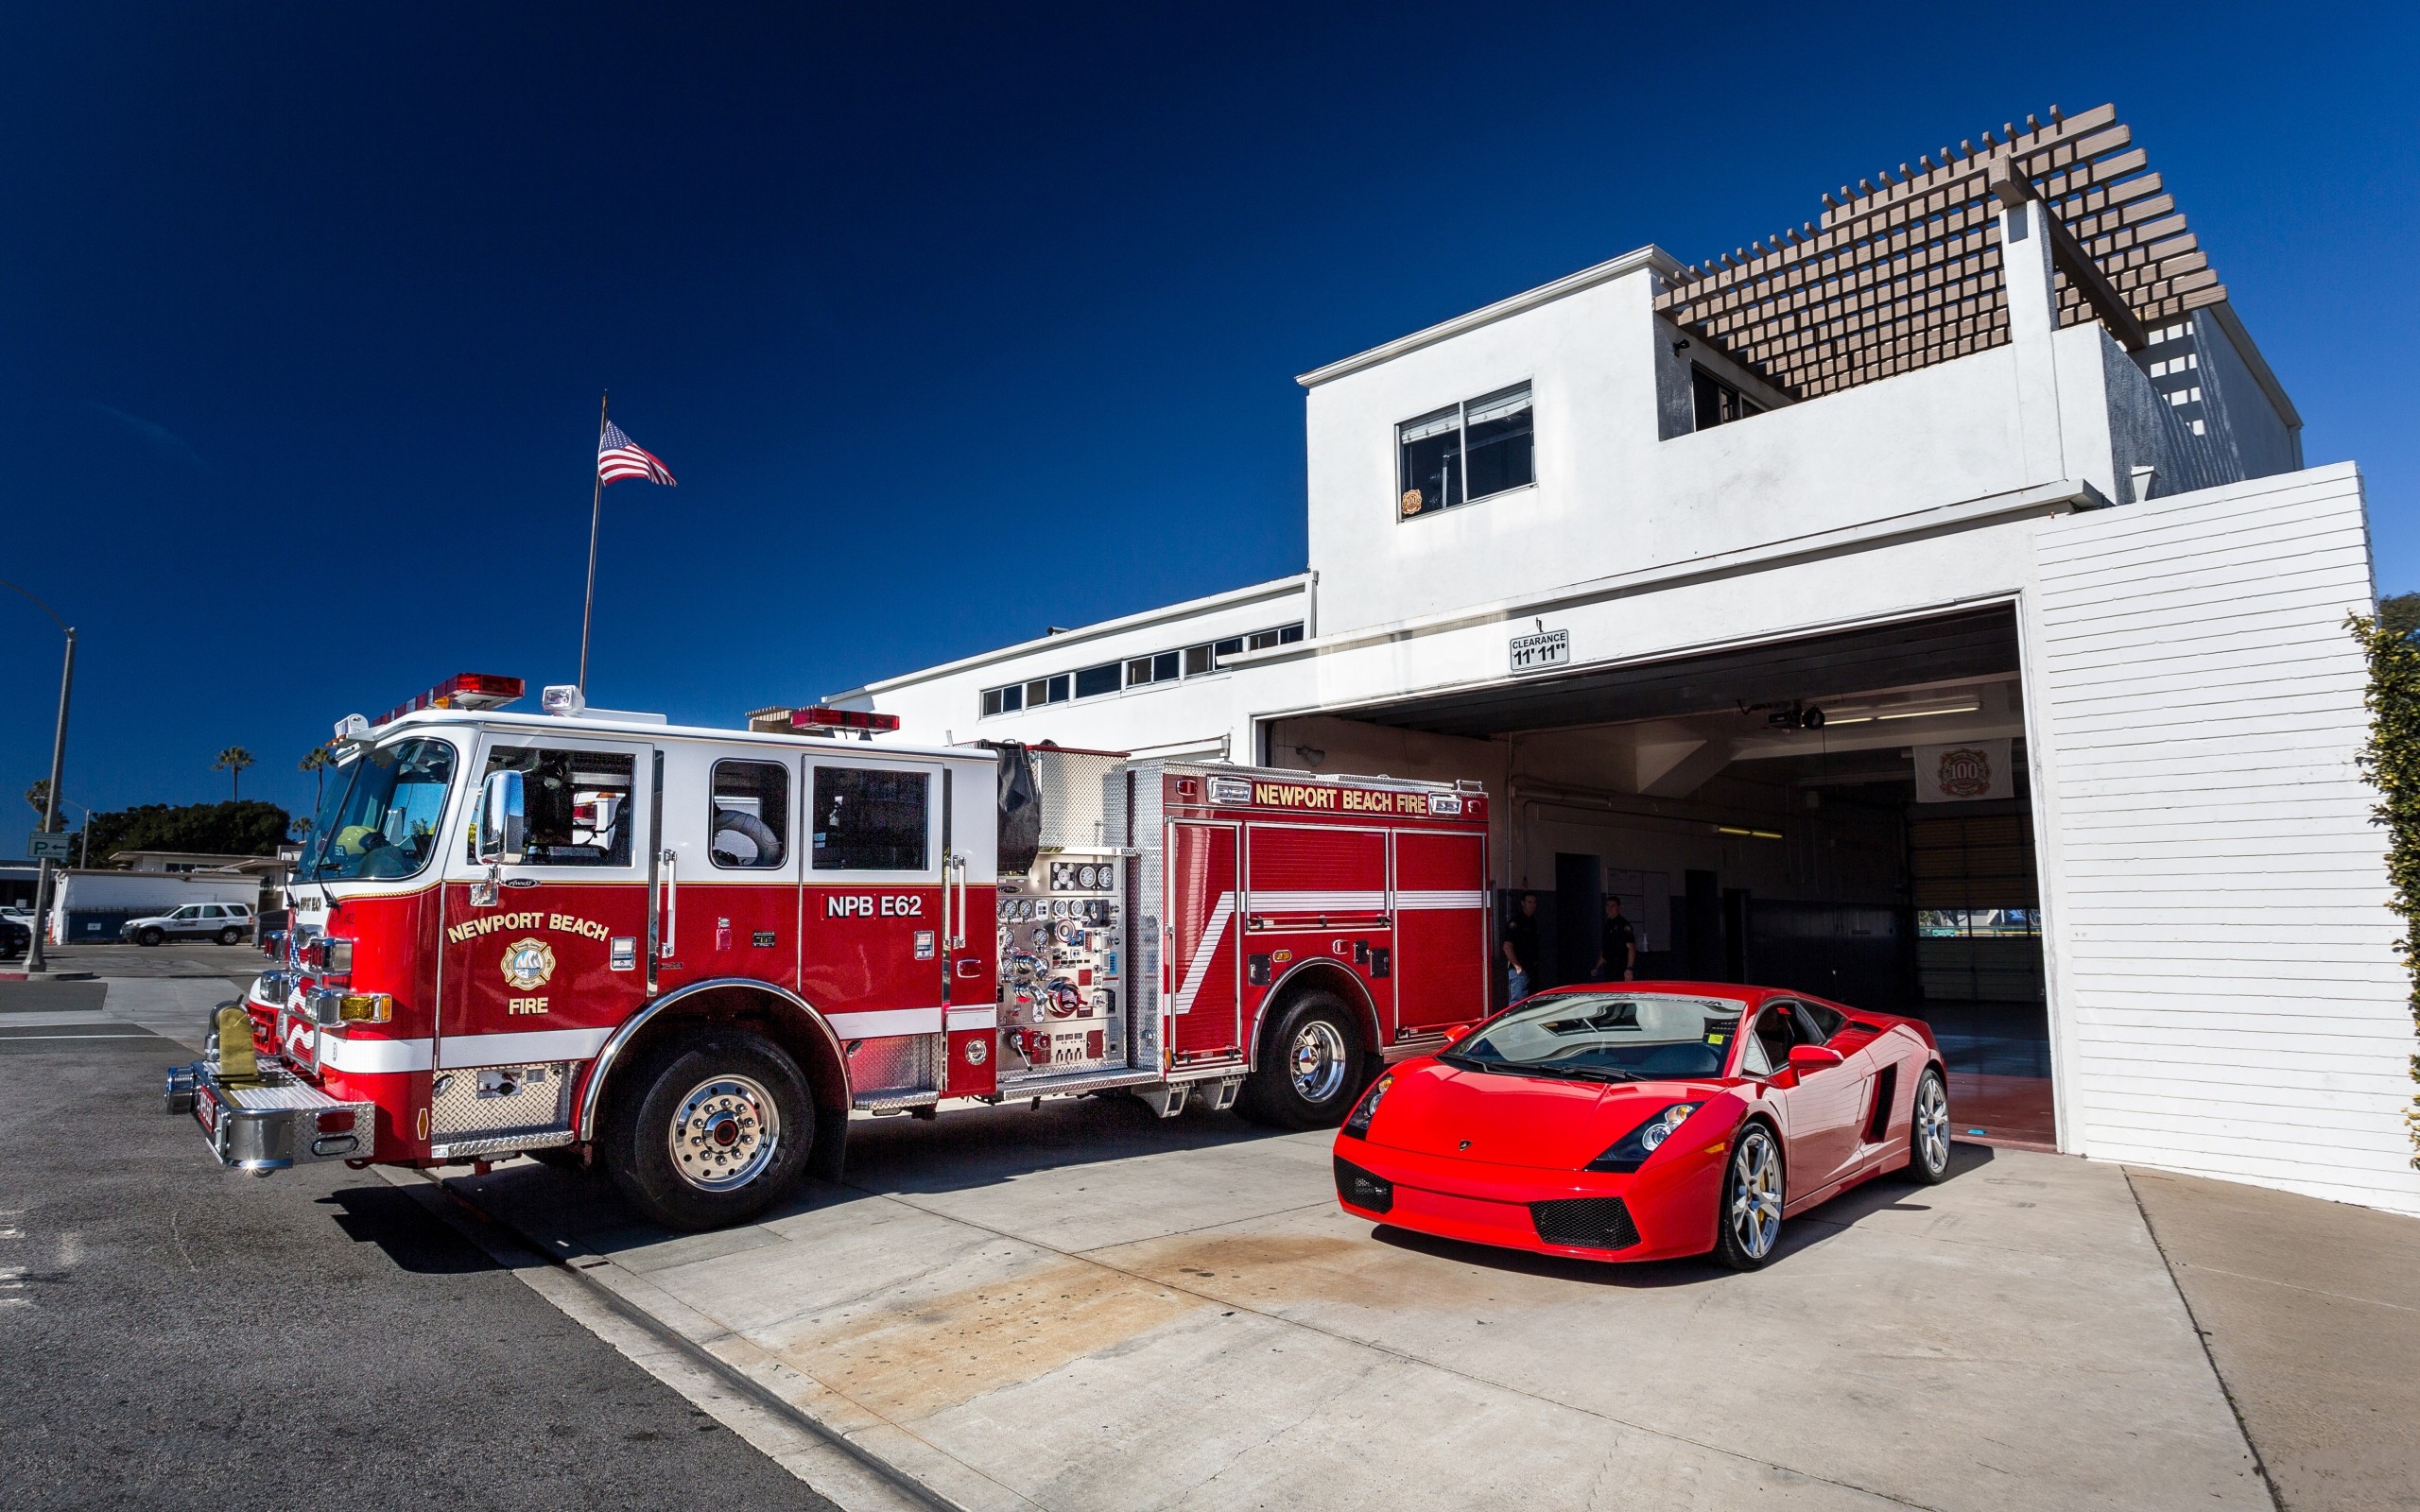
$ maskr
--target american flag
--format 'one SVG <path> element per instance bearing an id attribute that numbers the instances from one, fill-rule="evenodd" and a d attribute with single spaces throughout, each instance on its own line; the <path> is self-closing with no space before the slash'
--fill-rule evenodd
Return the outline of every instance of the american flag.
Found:
<path id="1" fill-rule="evenodd" d="M 607 421 L 600 434 L 597 457 L 597 475 L 602 485 L 626 478 L 641 478 L 665 486 L 677 486 L 677 481 L 656 456 L 638 445 L 615 425 Z"/>

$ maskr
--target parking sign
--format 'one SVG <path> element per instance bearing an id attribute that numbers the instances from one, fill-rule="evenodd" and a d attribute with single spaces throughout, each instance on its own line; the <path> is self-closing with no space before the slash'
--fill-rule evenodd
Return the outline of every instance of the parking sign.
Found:
<path id="1" fill-rule="evenodd" d="M 28 859 L 39 861 L 46 859 L 65 862 L 71 858 L 73 850 L 72 836 L 64 832 L 36 832 L 29 833 L 26 853 Z"/>

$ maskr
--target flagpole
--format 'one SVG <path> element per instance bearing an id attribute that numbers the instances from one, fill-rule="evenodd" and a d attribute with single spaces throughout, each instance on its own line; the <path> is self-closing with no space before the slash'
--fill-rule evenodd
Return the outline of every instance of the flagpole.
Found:
<path id="1" fill-rule="evenodd" d="M 578 685 L 583 698 L 589 654 L 590 629 L 593 608 L 599 517 L 601 512 L 601 467 L 595 467 L 596 475 L 592 503 L 592 525 L 589 548 L 586 594 L 584 598 L 581 644 Z M 610 391 L 600 393 L 598 441 L 600 449 L 607 421 L 607 406 Z"/>

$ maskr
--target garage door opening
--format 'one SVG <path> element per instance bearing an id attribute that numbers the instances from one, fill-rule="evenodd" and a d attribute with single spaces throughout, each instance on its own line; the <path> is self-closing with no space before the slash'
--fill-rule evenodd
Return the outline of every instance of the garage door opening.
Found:
<path id="1" fill-rule="evenodd" d="M 2014 612 L 1999 607 L 1709 653 L 1434 694 L 1264 725 L 1263 760 L 1305 770 L 1480 777 L 1498 797 L 1493 850 L 1502 919 L 1513 918 L 1525 891 L 1537 894 L 1538 977 L 1548 985 L 1599 979 L 1607 899 L 1617 899 L 1637 942 L 1636 974 L 1792 987 L 1857 1006 L 1927 1019 L 1943 1047 L 1962 1136 L 2048 1148 L 2055 1143 L 2038 879 Z"/>

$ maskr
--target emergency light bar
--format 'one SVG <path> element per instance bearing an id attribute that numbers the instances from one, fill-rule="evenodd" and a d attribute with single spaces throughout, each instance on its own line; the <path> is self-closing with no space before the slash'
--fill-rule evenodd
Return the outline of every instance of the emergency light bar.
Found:
<path id="1" fill-rule="evenodd" d="M 900 728 L 899 716 L 865 711 L 838 709 L 824 706 L 813 706 L 795 710 L 790 720 L 793 730 L 850 730 L 865 731 L 893 731 Z"/>
<path id="2" fill-rule="evenodd" d="M 498 675 L 461 673 L 449 678 L 427 692 L 398 705 L 372 722 L 374 727 L 389 724 L 410 713 L 430 708 L 478 710 L 495 708 L 522 697 L 525 690 L 525 679 Z"/>

